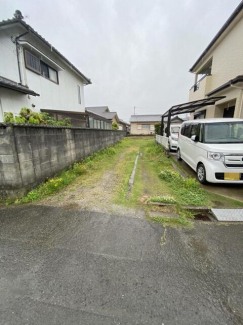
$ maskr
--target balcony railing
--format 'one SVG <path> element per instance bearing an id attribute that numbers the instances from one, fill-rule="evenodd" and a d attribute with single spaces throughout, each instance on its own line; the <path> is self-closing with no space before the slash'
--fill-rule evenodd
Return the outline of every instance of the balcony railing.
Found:
<path id="1" fill-rule="evenodd" d="M 200 86 L 201 81 L 206 78 L 206 77 L 212 75 L 210 74 L 206 74 L 202 76 L 197 82 L 197 83 L 192 86 L 190 90 L 193 89 L 194 92 L 198 90 Z"/>

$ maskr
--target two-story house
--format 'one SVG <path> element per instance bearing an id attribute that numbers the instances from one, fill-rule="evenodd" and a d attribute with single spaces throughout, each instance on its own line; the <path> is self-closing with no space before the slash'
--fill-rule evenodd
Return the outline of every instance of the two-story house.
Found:
<path id="1" fill-rule="evenodd" d="M 28 107 L 37 112 L 44 111 L 49 112 L 53 112 L 57 115 L 66 116 L 78 114 L 78 120 L 83 120 L 85 126 L 84 86 L 92 83 L 91 81 L 45 39 L 24 21 L 20 11 L 16 11 L 13 19 L 0 22 L 0 123 L 4 118 L 4 112 L 11 112 L 17 115 L 22 107 Z"/>
<path id="2" fill-rule="evenodd" d="M 217 96 L 226 96 L 212 106 L 201 108 L 191 115 L 190 119 L 203 118 L 219 118 L 226 117 L 243 118 L 243 0 L 238 6 L 213 39 L 193 65 L 189 71 L 195 74 L 195 83 L 190 90 L 189 99 L 190 101 Z"/>

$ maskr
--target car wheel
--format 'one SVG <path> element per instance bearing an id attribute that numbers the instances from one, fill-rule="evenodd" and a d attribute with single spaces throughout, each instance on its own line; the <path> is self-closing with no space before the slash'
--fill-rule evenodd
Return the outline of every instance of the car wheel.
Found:
<path id="1" fill-rule="evenodd" d="M 180 161 L 182 160 L 180 150 L 179 148 L 177 151 L 177 160 Z"/>
<path id="2" fill-rule="evenodd" d="M 206 170 L 203 164 L 202 163 L 198 165 L 197 170 L 197 177 L 198 181 L 202 184 L 206 184 L 207 183 L 206 176 Z"/>

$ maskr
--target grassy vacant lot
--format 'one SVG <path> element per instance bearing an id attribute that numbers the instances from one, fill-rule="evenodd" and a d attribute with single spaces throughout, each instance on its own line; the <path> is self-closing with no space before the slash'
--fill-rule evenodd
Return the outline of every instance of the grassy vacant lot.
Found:
<path id="1" fill-rule="evenodd" d="M 177 212 L 183 216 L 181 207 L 189 205 L 213 207 L 217 206 L 224 207 L 243 207 L 243 202 L 236 201 L 217 195 L 208 192 L 200 187 L 200 185 L 192 178 L 183 179 L 178 172 L 175 171 L 172 165 L 172 160 L 164 155 L 162 147 L 157 145 L 153 138 L 139 137 L 130 137 L 111 147 L 100 151 L 78 163 L 76 163 L 68 170 L 61 173 L 55 177 L 48 180 L 22 198 L 15 201 L 16 204 L 21 203 L 26 203 L 38 201 L 59 202 L 75 202 L 86 208 L 94 206 L 99 206 L 105 207 L 113 205 L 118 205 L 135 208 L 144 207 L 144 202 L 149 200 L 153 201 L 169 203 L 176 203 L 178 208 Z M 139 151 L 139 157 L 134 186 L 128 194 L 128 182 L 133 169 L 135 157 Z"/>
<path id="2" fill-rule="evenodd" d="M 184 206 L 188 205 L 213 207 L 217 205 L 232 207 L 239 207 L 243 206 L 243 202 L 236 201 L 231 199 L 210 193 L 201 188 L 198 182 L 192 178 L 183 179 L 178 172 L 173 169 L 171 158 L 166 157 L 161 147 L 155 143 L 154 139 L 142 138 L 131 138 L 123 140 L 126 143 L 132 142 L 133 148 L 135 145 L 140 154 L 134 186 L 128 201 L 126 198 L 125 190 L 121 192 L 120 187 L 116 192 L 116 202 L 122 204 L 139 204 L 139 198 L 146 195 L 152 201 L 171 203 L 177 203 Z M 127 181 L 133 166 L 129 160 L 122 165 L 121 174 L 127 176 L 123 178 L 124 182 L 122 188 L 127 190 Z"/>

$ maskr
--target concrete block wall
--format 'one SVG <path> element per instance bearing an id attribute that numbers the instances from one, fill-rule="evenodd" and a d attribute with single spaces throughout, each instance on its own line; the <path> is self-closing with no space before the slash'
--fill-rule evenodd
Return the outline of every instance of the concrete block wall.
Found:
<path id="1" fill-rule="evenodd" d="M 17 197 L 22 195 L 39 184 L 47 179 L 47 177 L 52 177 L 59 172 L 67 168 L 75 162 L 80 161 L 84 158 L 101 149 L 112 145 L 118 142 L 125 136 L 125 132 L 121 131 L 105 130 L 75 128 L 38 126 L 16 125 L 12 125 L 0 124 L 0 197 Z"/>

